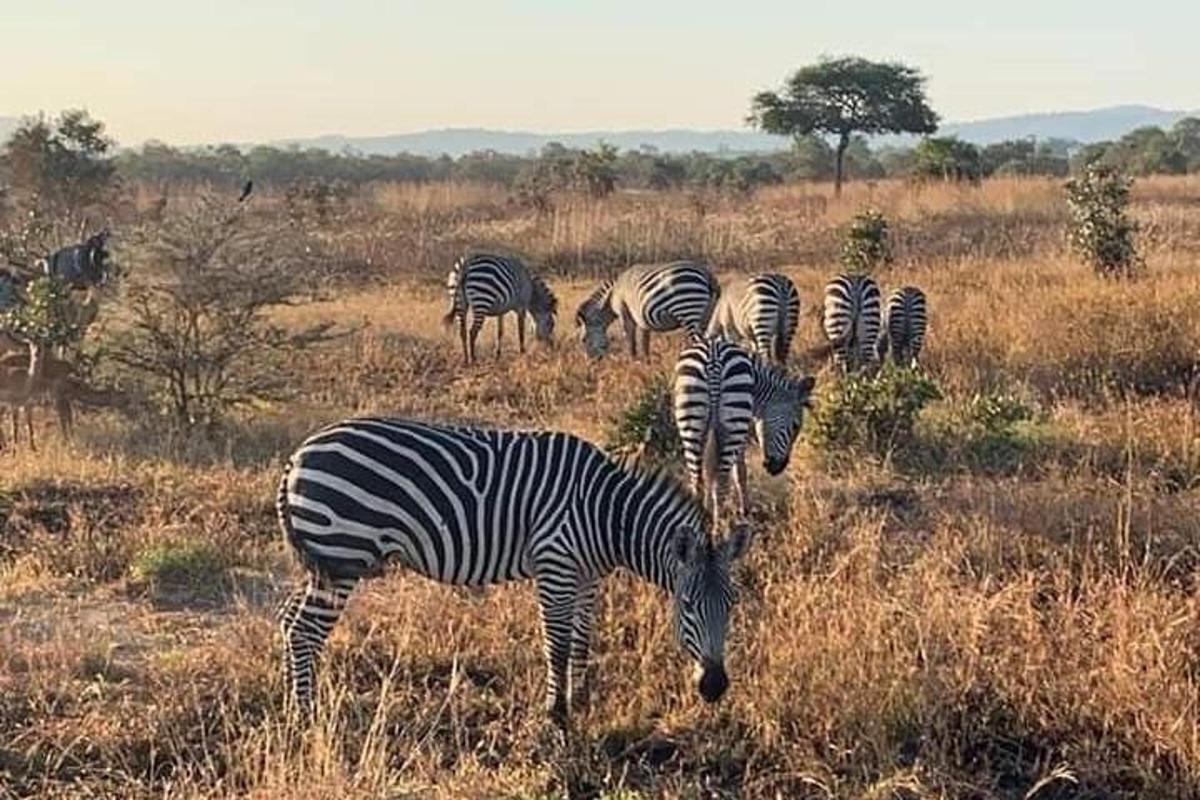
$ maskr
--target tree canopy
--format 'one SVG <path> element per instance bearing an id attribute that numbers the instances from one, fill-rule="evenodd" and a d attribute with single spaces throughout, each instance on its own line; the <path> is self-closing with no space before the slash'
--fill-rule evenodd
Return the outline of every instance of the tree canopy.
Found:
<path id="1" fill-rule="evenodd" d="M 789 79 L 781 91 L 763 91 L 753 97 L 749 122 L 767 132 L 799 138 L 816 133 L 838 137 L 835 155 L 835 191 L 840 192 L 845 154 L 855 134 L 906 133 L 929 134 L 937 129 L 938 117 L 925 100 L 925 77 L 914 68 L 898 63 L 874 62 L 858 57 L 826 58 L 800 69 Z"/>

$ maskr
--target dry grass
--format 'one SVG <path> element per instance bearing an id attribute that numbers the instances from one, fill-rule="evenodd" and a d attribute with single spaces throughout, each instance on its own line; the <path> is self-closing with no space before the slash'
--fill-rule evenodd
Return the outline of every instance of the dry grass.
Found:
<path id="1" fill-rule="evenodd" d="M 105 415 L 86 418 L 74 445 L 43 434 L 44 448 L 0 457 L 0 797 L 440 797 L 1163 798 L 1200 796 L 1200 612 L 1195 574 L 1200 561 L 1197 437 L 1181 390 L 1200 344 L 1196 178 L 1139 183 L 1136 212 L 1151 233 L 1147 275 L 1133 283 L 1102 283 L 1062 251 L 1063 205 L 1055 183 L 1002 180 L 976 188 L 855 185 L 839 203 L 814 188 L 785 187 L 742 199 L 643 194 L 565 203 L 545 216 L 519 210 L 488 186 L 377 187 L 324 233 L 348 258 L 373 265 L 370 285 L 342 286 L 328 301 L 279 314 L 285 324 L 330 317 L 363 330 L 295 363 L 296 400 L 247 411 L 214 440 L 173 437 Z M 503 363 L 460 369 L 456 342 L 437 323 L 445 304 L 436 282 L 458 246 L 499 241 L 556 270 L 566 327 L 593 274 L 641 258 L 704 255 L 725 268 L 781 268 L 797 280 L 806 308 L 801 345 L 817 341 L 814 308 L 821 284 L 836 268 L 837 227 L 868 202 L 895 220 L 899 260 L 879 276 L 886 287 L 916 282 L 929 292 L 933 317 L 927 362 L 946 395 L 920 430 L 916 456 L 827 470 L 807 445 L 786 476 L 751 478 L 760 537 L 746 567 L 729 660 L 734 686 L 722 706 L 707 708 L 690 693 L 662 597 L 622 576 L 607 583 L 598 639 L 597 695 L 568 744 L 557 743 L 541 723 L 543 676 L 531 587 L 505 586 L 478 597 L 397 573 L 365 586 L 334 635 L 323 667 L 325 707 L 315 727 L 302 731 L 285 719 L 271 611 L 294 570 L 275 531 L 271 491 L 283 456 L 308 429 L 343 414 L 372 411 L 569 429 L 595 440 L 638 385 L 669 365 L 673 344 L 659 337 L 651 364 L 587 363 L 566 329 L 557 350 L 517 359 L 511 330 Z M 956 415 L 974 394 L 1002 390 L 1025 397 L 1036 417 L 1009 451 L 971 450 Z"/>

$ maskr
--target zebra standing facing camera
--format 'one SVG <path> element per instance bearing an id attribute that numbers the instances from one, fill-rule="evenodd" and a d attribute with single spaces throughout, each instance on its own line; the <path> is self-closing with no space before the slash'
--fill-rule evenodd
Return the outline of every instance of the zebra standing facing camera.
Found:
<path id="1" fill-rule="evenodd" d="M 747 340 L 754 351 L 778 365 L 786 364 L 799 321 L 801 304 L 799 294 L 793 282 L 783 274 L 763 273 L 744 278 L 735 279 L 723 287 L 708 329 L 709 335 L 722 335 L 734 341 Z"/>
<path id="2" fill-rule="evenodd" d="M 674 372 L 673 409 L 692 489 L 712 513 L 714 531 L 718 529 L 731 472 L 740 516 L 747 512 L 745 451 L 753 424 L 763 455 L 763 467 L 772 476 L 785 470 L 815 383 L 813 376 L 796 380 L 723 338 L 695 338 L 681 353 Z"/>
<path id="3" fill-rule="evenodd" d="M 750 533 L 742 527 L 718 544 L 706 532 L 702 508 L 668 477 L 624 469 L 586 441 L 565 433 L 504 431 L 391 419 L 365 418 L 342 421 L 313 435 L 292 455 L 276 498 L 281 528 L 308 573 L 307 585 L 287 599 L 280 610 L 288 684 L 301 712 L 311 712 L 316 660 L 356 585 L 391 561 L 442 583 L 475 586 L 529 578 L 536 579 L 547 663 L 547 708 L 553 719 L 565 725 L 570 705 L 583 698 L 591 629 L 600 578 L 621 567 L 667 591 L 674 599 L 675 630 L 680 644 L 698 667 L 697 690 L 706 701 L 717 702 L 729 686 L 723 651 L 735 593 L 729 570 L 750 544 Z"/>
<path id="4" fill-rule="evenodd" d="M 641 354 L 648 357 L 650 332 L 666 332 L 682 328 L 693 334 L 699 335 L 704 333 L 720 293 L 719 285 L 708 266 L 690 261 L 679 261 L 665 264 L 636 265 L 625 270 L 614 280 L 605 281 L 578 307 L 576 321 L 582 341 L 589 356 L 595 358 L 605 355 L 609 348 L 608 328 L 616 319 L 621 318 L 632 358 L 638 356 L 637 335 L 641 333 Z"/>
<path id="5" fill-rule="evenodd" d="M 526 314 L 533 316 L 536 338 L 545 345 L 552 345 L 557 299 L 542 279 L 530 271 L 519 259 L 489 254 L 476 254 L 460 258 L 447 276 L 447 287 L 451 303 L 450 311 L 443 317 L 443 323 L 448 326 L 458 320 L 464 363 L 473 364 L 476 359 L 476 340 L 487 316 L 496 318 L 496 335 L 495 357 L 500 358 L 503 335 L 503 318 L 506 313 L 516 312 L 519 352 L 525 353 L 525 326 Z"/>
<path id="6" fill-rule="evenodd" d="M 886 305 L 886 322 L 878 347 L 878 356 L 881 361 L 890 351 L 894 364 L 899 367 L 916 368 L 924 342 L 927 328 L 927 305 L 925 293 L 917 287 L 907 286 L 896 290 L 889 295 Z"/>
<path id="7" fill-rule="evenodd" d="M 835 364 L 845 373 L 877 366 L 877 343 L 881 328 L 881 314 L 880 291 L 877 283 L 869 276 L 844 274 L 836 277 L 826 285 L 822 313 L 822 329 L 831 347 Z"/>

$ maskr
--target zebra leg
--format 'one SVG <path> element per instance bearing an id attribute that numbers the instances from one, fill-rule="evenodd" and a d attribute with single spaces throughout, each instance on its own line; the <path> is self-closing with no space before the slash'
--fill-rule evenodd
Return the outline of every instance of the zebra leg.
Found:
<path id="1" fill-rule="evenodd" d="M 591 634 L 597 598 L 598 581 L 594 580 L 580 586 L 575 599 L 570 656 L 569 681 L 569 708 L 572 713 L 584 710 L 588 702 L 589 696 L 588 674 Z"/>
<path id="2" fill-rule="evenodd" d="M 650 355 L 650 331 L 646 329 L 641 332 L 642 338 L 642 357 L 648 359 Z"/>
<path id="3" fill-rule="evenodd" d="M 520 354 L 525 354 L 526 312 L 522 309 L 516 310 L 517 322 L 517 333 L 519 349 Z"/>
<path id="4" fill-rule="evenodd" d="M 573 625 L 575 614 L 576 587 L 539 575 L 537 587 L 543 630 L 545 656 L 547 663 L 547 686 L 546 709 L 548 714 L 557 725 L 565 728 L 568 717 L 567 687 Z"/>
<path id="5" fill-rule="evenodd" d="M 496 316 L 496 333 L 495 358 L 499 359 L 501 355 L 503 334 L 503 322 L 504 314 L 502 313 Z"/>
<path id="6" fill-rule="evenodd" d="M 746 486 L 747 476 L 746 471 L 745 454 L 744 451 L 738 455 L 734 468 L 733 479 L 734 491 L 738 509 L 739 515 L 742 519 L 747 515 Z"/>
<path id="7" fill-rule="evenodd" d="M 35 439 L 35 435 L 32 405 L 25 405 L 25 417 L 31 452 L 37 452 L 37 448 Z"/>
<path id="8" fill-rule="evenodd" d="M 468 319 L 467 321 L 468 310 L 464 309 L 462 313 L 458 316 L 460 341 L 462 349 L 464 364 L 470 364 L 472 360 L 472 356 L 468 344 Z"/>
<path id="9" fill-rule="evenodd" d="M 629 348 L 630 356 L 636 359 L 638 354 L 637 347 L 637 331 L 636 324 L 628 312 L 623 310 L 622 313 L 622 321 Z"/>
<path id="10" fill-rule="evenodd" d="M 484 323 L 484 317 L 480 314 L 476 313 L 472 310 L 471 319 L 471 324 L 469 334 L 469 353 L 468 364 L 474 364 L 476 360 L 476 346 L 478 337 Z"/>
<path id="11" fill-rule="evenodd" d="M 315 663 L 321 652 L 328 636 L 340 617 L 357 583 L 357 578 L 327 579 L 313 575 L 304 589 L 298 591 L 286 600 L 281 608 L 279 617 L 284 643 L 286 677 L 296 709 L 306 717 L 312 715 L 315 674 Z"/>

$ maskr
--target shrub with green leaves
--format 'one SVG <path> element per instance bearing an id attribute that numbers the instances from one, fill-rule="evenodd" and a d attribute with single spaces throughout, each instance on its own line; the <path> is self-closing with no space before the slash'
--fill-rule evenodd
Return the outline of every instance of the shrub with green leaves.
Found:
<path id="1" fill-rule="evenodd" d="M 910 442 L 919 416 L 928 404 L 942 397 L 939 387 L 928 377 L 917 371 L 896 369 L 886 365 L 876 376 L 851 375 L 834 384 L 830 393 L 820 398 L 808 427 L 810 440 L 818 447 L 829 452 L 864 451 L 877 455 L 883 455 Z"/>
<path id="2" fill-rule="evenodd" d="M 1071 217 L 1069 240 L 1074 251 L 1100 275 L 1112 277 L 1128 276 L 1141 266 L 1142 260 L 1136 249 L 1135 237 L 1138 230 L 1138 224 L 1129 218 L 1128 209 L 1132 180 L 1113 168 L 1097 164 L 1089 164 L 1081 175 L 1065 183 Z"/>
<path id="3" fill-rule="evenodd" d="M 675 424 L 672 407 L 672 388 L 669 379 L 662 374 L 652 379 L 634 400 L 610 419 L 605 441 L 605 449 L 612 454 L 637 456 L 642 465 L 654 468 L 678 464 L 682 457 L 682 447 Z"/>
<path id="4" fill-rule="evenodd" d="M 869 209 L 855 215 L 847 229 L 840 256 L 841 262 L 847 269 L 860 273 L 869 273 L 878 266 L 890 263 L 892 259 L 889 224 L 885 216 L 877 210 Z"/>
<path id="5" fill-rule="evenodd" d="M 78 314 L 74 311 L 69 288 L 48 277 L 40 277 L 26 284 L 24 302 L 19 303 L 0 315 L 0 329 L 23 341 L 29 341 L 48 346 L 57 346 L 77 342 L 83 331 Z"/>
<path id="6" fill-rule="evenodd" d="M 134 580 L 154 586 L 187 587 L 210 590 L 218 587 L 223 579 L 226 564 L 223 555 L 211 544 L 198 541 L 181 541 L 177 542 L 162 542 L 151 546 L 137 554 L 131 566 L 131 574 Z"/>

